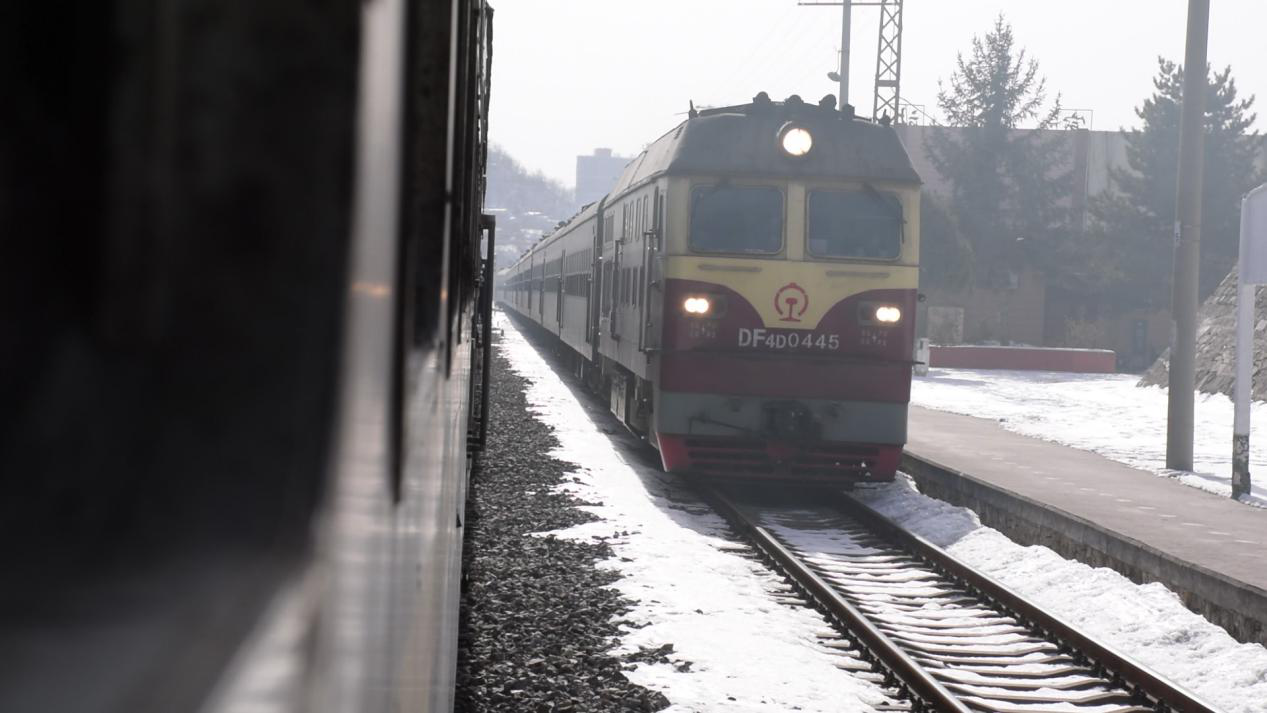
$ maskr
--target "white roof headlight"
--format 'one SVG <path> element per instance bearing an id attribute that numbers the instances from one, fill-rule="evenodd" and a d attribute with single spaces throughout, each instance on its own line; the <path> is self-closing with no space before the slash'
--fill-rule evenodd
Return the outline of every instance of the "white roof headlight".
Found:
<path id="1" fill-rule="evenodd" d="M 782 131 L 780 137 L 780 143 L 783 150 L 790 156 L 799 157 L 806 155 L 811 150 L 813 143 L 813 137 L 807 129 L 793 126 Z"/>
<path id="2" fill-rule="evenodd" d="M 875 308 L 875 321 L 887 324 L 894 324 L 900 321 L 902 316 L 900 307 L 889 305 L 882 305 Z"/>

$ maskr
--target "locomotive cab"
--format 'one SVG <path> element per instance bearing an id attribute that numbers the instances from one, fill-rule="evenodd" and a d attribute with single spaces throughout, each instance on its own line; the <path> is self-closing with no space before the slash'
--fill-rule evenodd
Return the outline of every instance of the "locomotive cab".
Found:
<path id="1" fill-rule="evenodd" d="M 503 303 L 557 338 L 593 386 L 608 393 L 612 412 L 658 448 L 667 471 L 737 477 L 851 481 L 892 479 L 905 441 L 919 253 L 919 179 L 893 129 L 795 99 L 775 104 L 761 95 L 751 104 L 701 111 L 660 138 L 629 164 L 611 192 L 539 242 L 510 269 Z"/>
<path id="2" fill-rule="evenodd" d="M 753 105 L 704 113 L 687 123 L 666 176 L 668 207 L 664 252 L 663 308 L 658 315 L 662 347 L 656 355 L 653 433 L 666 470 L 719 476 L 843 481 L 892 479 L 905 441 L 918 269 L 919 181 L 892 129 L 857 120 L 828 109 L 793 104 Z"/>

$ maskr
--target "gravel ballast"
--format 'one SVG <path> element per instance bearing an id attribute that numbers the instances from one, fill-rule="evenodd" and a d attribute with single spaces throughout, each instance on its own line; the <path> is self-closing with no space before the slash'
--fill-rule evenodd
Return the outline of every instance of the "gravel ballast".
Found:
<path id="1" fill-rule="evenodd" d="M 639 626 L 623 619 L 631 603 L 608 586 L 621 575 L 595 565 L 613 556 L 610 546 L 601 540 L 587 543 L 536 535 L 596 520 L 577 506 L 586 504 L 559 490 L 576 466 L 545 455 L 559 444 L 552 431 L 529 411 L 524 394 L 527 381 L 514 373 L 495 344 L 488 442 L 471 479 L 464 546 L 464 586 L 460 627 L 456 711 L 659 711 L 670 704 L 663 694 L 631 683 L 621 670 L 649 657 L 661 661 L 671 650 L 645 650 L 621 658 L 611 653 L 623 626 Z"/>

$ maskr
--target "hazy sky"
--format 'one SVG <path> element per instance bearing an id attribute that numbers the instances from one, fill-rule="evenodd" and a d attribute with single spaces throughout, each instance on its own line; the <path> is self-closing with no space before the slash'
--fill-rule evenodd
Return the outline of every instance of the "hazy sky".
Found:
<path id="1" fill-rule="evenodd" d="M 524 164 L 570 186 L 574 183 L 575 157 L 601 146 L 631 156 L 683 119 L 690 99 L 700 106 L 743 103 L 764 89 L 777 101 L 795 92 L 811 102 L 838 89 L 825 75 L 836 66 L 840 37 L 840 9 L 797 5 L 795 0 L 495 0 L 491 138 Z M 984 34 L 1001 11 L 1011 23 L 1018 43 L 1038 60 L 1052 98 L 1059 91 L 1064 107 L 1093 110 L 1093 129 L 1110 130 L 1138 124 L 1132 109 L 1151 93 L 1158 55 L 1182 61 L 1187 1 L 1179 0 L 905 0 L 901 96 L 934 112 L 939 79 L 949 78 L 957 52 L 968 50 L 973 34 Z M 1209 59 L 1216 69 L 1231 64 L 1241 94 L 1260 96 L 1258 130 L 1267 129 L 1267 0 L 1212 0 Z M 871 113 L 879 8 L 854 8 L 850 100 L 864 116 Z"/>

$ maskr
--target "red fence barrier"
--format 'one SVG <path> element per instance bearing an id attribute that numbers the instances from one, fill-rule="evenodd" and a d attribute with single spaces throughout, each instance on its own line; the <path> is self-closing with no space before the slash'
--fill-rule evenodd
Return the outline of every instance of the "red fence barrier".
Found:
<path id="1" fill-rule="evenodd" d="M 1114 373 L 1116 369 L 1116 354 L 1110 350 L 1026 347 L 982 346 L 931 346 L 929 359 L 931 367 L 985 369 L 1039 370 L 1089 373 Z"/>

